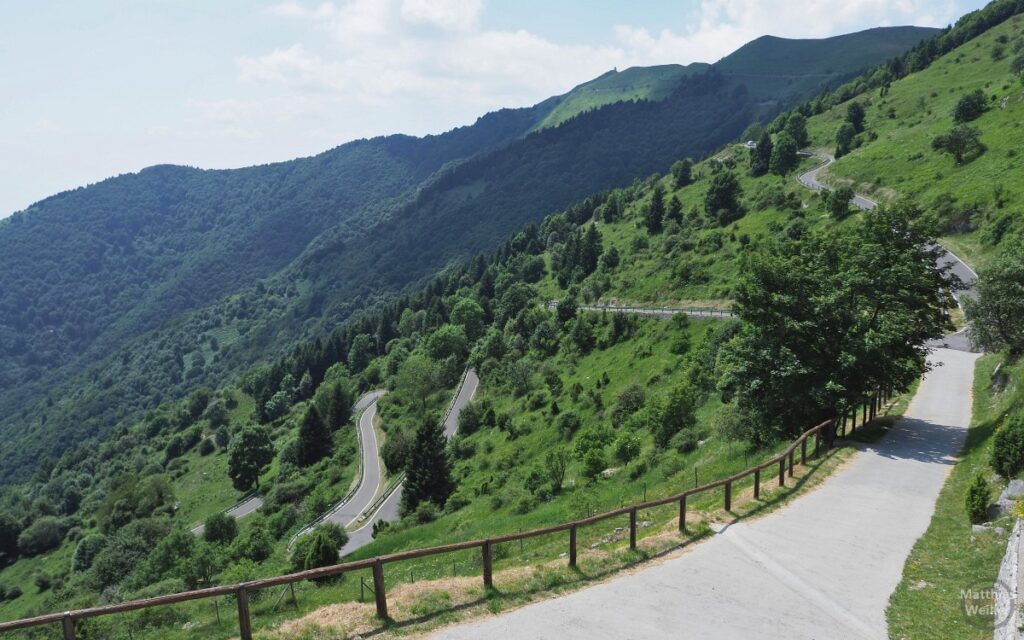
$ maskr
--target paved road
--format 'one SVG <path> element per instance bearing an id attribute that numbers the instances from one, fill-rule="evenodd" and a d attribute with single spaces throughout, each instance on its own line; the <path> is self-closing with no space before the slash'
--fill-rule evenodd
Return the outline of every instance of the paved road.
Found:
<path id="1" fill-rule="evenodd" d="M 974 286 L 977 280 L 977 274 L 974 270 L 946 248 L 942 247 L 944 252 L 937 262 L 939 267 L 950 266 L 950 271 L 960 279 L 964 285 L 965 289 L 954 293 L 959 305 L 961 296 L 973 297 L 977 296 Z M 818 158 L 823 161 L 820 165 L 798 176 L 798 181 L 804 186 L 813 190 L 820 190 L 826 188 L 818 179 L 819 173 L 835 162 L 835 158 L 830 154 L 818 152 L 801 152 L 801 155 Z M 928 346 L 935 348 L 947 348 L 968 351 L 974 350 L 965 329 L 941 339 L 930 342 Z M 860 210 L 871 210 L 877 207 L 877 203 L 861 195 L 855 195 L 850 202 Z"/>
<path id="2" fill-rule="evenodd" d="M 376 510 L 373 514 L 363 525 L 349 533 L 349 540 L 339 553 L 342 557 L 370 543 L 373 539 L 372 532 L 374 524 L 383 521 L 396 521 L 400 516 L 402 485 L 399 485 Z M 479 379 L 474 369 L 470 368 L 466 373 L 465 380 L 450 406 L 444 422 L 444 431 L 446 438 L 451 438 L 457 430 L 459 414 L 475 395 L 479 385 Z"/>
<path id="3" fill-rule="evenodd" d="M 904 418 L 883 440 L 868 446 L 841 471 L 817 489 L 764 518 L 732 524 L 712 538 L 653 567 L 560 598 L 544 601 L 497 617 L 441 631 L 434 637 L 460 639 L 575 639 L 588 640 L 635 638 L 887 638 L 884 612 L 912 546 L 928 526 L 939 492 L 961 446 L 971 417 L 971 391 L 976 354 L 942 349 L 931 355 L 938 367 L 924 379 Z"/>
<path id="4" fill-rule="evenodd" d="M 237 519 L 246 517 L 262 507 L 264 503 L 259 495 L 253 495 L 223 512 Z M 192 528 L 191 532 L 196 535 L 200 535 L 204 533 L 205 529 L 205 524 L 201 523 Z"/>

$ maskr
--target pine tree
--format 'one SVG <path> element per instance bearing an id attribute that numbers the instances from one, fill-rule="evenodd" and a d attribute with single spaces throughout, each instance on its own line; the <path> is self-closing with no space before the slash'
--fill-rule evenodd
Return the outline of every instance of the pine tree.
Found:
<path id="1" fill-rule="evenodd" d="M 651 201 L 644 213 L 644 221 L 649 234 L 656 234 L 662 232 L 665 214 L 664 189 L 660 184 L 655 186 L 652 194 Z"/>
<path id="2" fill-rule="evenodd" d="M 428 415 L 419 426 L 406 468 L 406 479 L 402 494 L 402 509 L 404 513 L 410 513 L 416 510 L 420 503 L 428 501 L 440 506 L 444 504 L 453 489 L 450 466 L 443 429 L 436 416 Z"/>
<path id="3" fill-rule="evenodd" d="M 330 428 L 337 429 L 346 424 L 351 416 L 351 399 L 348 393 L 342 384 L 338 383 L 332 386 L 329 392 L 327 402 L 327 416 Z"/>
<path id="4" fill-rule="evenodd" d="M 674 221 L 680 224 L 683 222 L 682 211 L 682 203 L 676 195 L 673 195 L 669 202 L 669 203 L 666 215 L 666 219 Z"/>
<path id="5" fill-rule="evenodd" d="M 315 407 L 310 406 L 307 410 L 299 430 L 299 435 L 296 456 L 298 464 L 303 467 L 314 464 L 330 453 L 332 446 L 331 435 Z"/>
<path id="6" fill-rule="evenodd" d="M 580 250 L 580 265 L 585 275 L 589 275 L 595 271 L 598 265 L 598 261 L 602 251 L 602 238 L 596 224 L 589 224 L 586 230 Z"/>

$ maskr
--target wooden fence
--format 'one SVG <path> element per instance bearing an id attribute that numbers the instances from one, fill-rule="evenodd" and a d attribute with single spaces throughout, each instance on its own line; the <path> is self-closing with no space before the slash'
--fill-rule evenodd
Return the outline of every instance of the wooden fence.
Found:
<path id="1" fill-rule="evenodd" d="M 753 496 L 758 500 L 763 483 L 775 481 L 779 487 L 785 486 L 787 475 L 792 478 L 796 464 L 805 465 L 809 457 L 816 458 L 832 447 L 833 438 L 855 432 L 859 408 L 862 425 L 873 419 L 892 394 L 891 390 L 877 392 L 845 416 L 824 422 L 806 431 L 782 452 L 769 460 L 728 477 L 667 497 L 643 502 L 567 523 L 484 539 L 394 553 L 378 557 L 237 584 L 214 587 L 109 605 L 45 615 L 0 623 L 0 633 L 44 625 L 62 625 L 64 640 L 75 640 L 77 620 L 221 596 L 235 596 L 237 604 L 240 640 L 252 640 L 252 628 L 248 595 L 254 591 L 339 575 L 348 572 L 370 568 L 372 572 L 377 615 L 382 618 L 389 617 L 384 576 L 384 564 L 479 548 L 482 558 L 482 579 L 486 588 L 493 587 L 493 547 L 497 544 L 568 531 L 568 564 L 575 567 L 577 560 L 577 534 L 581 528 L 615 517 L 628 516 L 630 549 L 636 549 L 639 511 L 674 503 L 678 504 L 678 526 L 681 531 L 686 531 L 687 504 L 688 498 L 722 488 L 725 511 L 732 511 L 734 484 L 753 475 Z M 808 456 L 808 441 L 814 437 L 813 450 Z M 771 473 L 763 478 L 765 470 Z"/>

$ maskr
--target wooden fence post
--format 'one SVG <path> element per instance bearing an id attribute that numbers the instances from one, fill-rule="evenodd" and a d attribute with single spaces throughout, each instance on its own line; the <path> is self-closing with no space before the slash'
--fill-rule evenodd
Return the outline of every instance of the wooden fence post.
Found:
<path id="1" fill-rule="evenodd" d="M 241 640 L 252 640 L 252 633 L 247 588 L 243 585 L 238 588 L 236 593 L 239 627 Z"/>
<path id="2" fill-rule="evenodd" d="M 637 510 L 634 506 L 629 512 L 630 518 L 630 549 L 636 549 L 637 545 Z"/>
<path id="3" fill-rule="evenodd" d="M 785 484 L 785 475 L 786 459 L 784 455 L 779 462 L 779 468 L 778 481 L 779 487 L 783 487 Z"/>
<path id="4" fill-rule="evenodd" d="M 789 476 L 794 477 L 795 447 L 790 449 L 789 456 Z"/>
<path id="5" fill-rule="evenodd" d="M 807 462 L 807 442 L 806 437 L 801 443 L 801 465 L 806 466 Z"/>
<path id="6" fill-rule="evenodd" d="M 868 407 L 866 399 L 862 407 L 862 425 L 868 422 Z"/>
<path id="7" fill-rule="evenodd" d="M 724 486 L 724 501 L 725 511 L 731 511 L 732 501 L 732 485 L 731 481 L 727 481 Z"/>
<path id="8" fill-rule="evenodd" d="M 383 568 L 383 564 L 380 558 L 376 558 L 373 568 L 374 591 L 376 603 L 377 616 L 381 618 L 388 618 L 388 613 Z"/>
<path id="9" fill-rule="evenodd" d="M 577 525 L 572 525 L 569 530 L 569 567 L 576 567 L 577 561 Z"/>
<path id="10" fill-rule="evenodd" d="M 75 640 L 76 635 L 75 622 L 70 613 L 71 612 L 65 612 L 62 619 L 64 640 Z"/>
<path id="11" fill-rule="evenodd" d="M 485 588 L 493 588 L 492 557 L 492 544 L 489 539 L 484 541 L 482 545 L 483 567 L 483 579 Z"/>
<path id="12" fill-rule="evenodd" d="M 857 411 L 855 406 L 852 411 L 851 420 L 851 431 L 850 429 L 851 434 L 855 432 L 856 428 L 857 418 Z"/>
<path id="13" fill-rule="evenodd" d="M 686 530 L 686 521 L 687 499 L 687 494 L 683 494 L 680 498 L 679 503 L 679 522 L 678 524 L 679 530 L 685 532 Z"/>
<path id="14" fill-rule="evenodd" d="M 761 471 L 760 467 L 755 469 L 754 476 L 754 498 L 755 500 L 759 499 L 760 495 L 760 479 Z"/>

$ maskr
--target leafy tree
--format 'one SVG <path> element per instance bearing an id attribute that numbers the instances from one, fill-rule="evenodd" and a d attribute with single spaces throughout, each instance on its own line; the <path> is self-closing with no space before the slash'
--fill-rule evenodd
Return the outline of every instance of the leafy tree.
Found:
<path id="1" fill-rule="evenodd" d="M 653 189 L 650 202 L 644 210 L 644 220 L 645 226 L 649 234 L 657 234 L 662 232 L 664 222 L 666 209 L 664 199 L 665 194 L 664 189 L 659 182 Z"/>
<path id="2" fill-rule="evenodd" d="M 826 208 L 831 216 L 835 219 L 839 221 L 843 220 L 850 215 L 851 209 L 851 201 L 855 195 L 853 189 L 845 184 L 831 191 L 827 190 L 822 193 Z"/>
<path id="3" fill-rule="evenodd" d="M 229 544 L 236 538 L 238 530 L 236 520 L 234 517 L 222 512 L 218 512 L 208 517 L 204 524 L 203 537 L 206 542 L 214 544 Z"/>
<path id="4" fill-rule="evenodd" d="M 616 399 L 616 404 L 612 412 L 611 420 L 613 425 L 617 428 L 624 424 L 627 419 L 638 411 L 644 406 L 646 395 L 642 387 L 636 384 L 632 384 L 621 392 Z"/>
<path id="5" fill-rule="evenodd" d="M 623 464 L 627 464 L 633 460 L 640 453 L 641 443 L 637 434 L 629 432 L 623 432 L 616 440 L 614 444 L 614 451 L 616 459 Z"/>
<path id="6" fill-rule="evenodd" d="M 607 460 L 603 449 L 597 448 L 587 450 L 583 458 L 583 475 L 592 482 L 596 480 L 607 467 Z"/>
<path id="7" fill-rule="evenodd" d="M 783 242 L 750 259 L 737 289 L 735 309 L 744 323 L 739 333 L 719 350 L 718 361 L 724 373 L 719 384 L 726 402 L 735 397 L 747 421 L 762 428 L 754 439 L 764 443 L 780 433 L 795 433 L 834 415 L 880 387 L 906 388 L 926 370 L 927 341 L 942 336 L 947 326 L 943 314 L 943 304 L 936 292 L 957 285 L 955 277 L 934 268 L 940 250 L 911 222 L 921 214 L 904 206 L 867 212 L 863 224 L 854 229 L 838 229 L 806 234 L 802 240 Z"/>
<path id="8" fill-rule="evenodd" d="M 37 519 L 20 533 L 18 539 L 18 549 L 21 554 L 27 556 L 34 556 L 58 548 L 63 540 L 64 528 L 59 518 L 47 515 Z"/>
<path id="9" fill-rule="evenodd" d="M 806 126 L 807 119 L 797 111 L 790 113 L 786 121 L 783 131 L 791 137 L 799 148 L 805 147 L 810 143 Z"/>
<path id="10" fill-rule="evenodd" d="M 228 451 L 228 473 L 236 490 L 247 491 L 254 486 L 258 488 L 260 475 L 267 465 L 272 461 L 275 454 L 274 447 L 268 430 L 264 427 L 255 425 L 245 427 L 232 439 Z"/>
<path id="11" fill-rule="evenodd" d="M 11 562 L 17 557 L 18 549 L 18 538 L 21 532 L 21 526 L 17 519 L 7 511 L 0 511 L 0 560 L 7 562 Z"/>
<path id="12" fill-rule="evenodd" d="M 1024 469 L 1024 416 L 1017 414 L 1009 418 L 996 430 L 991 457 L 991 465 L 999 474 L 1008 479 L 1012 479 Z"/>
<path id="13" fill-rule="evenodd" d="M 770 160 L 770 170 L 777 175 L 785 175 L 792 171 L 796 166 L 798 161 L 798 147 L 795 141 L 788 133 L 782 132 L 776 136 Z"/>
<path id="14" fill-rule="evenodd" d="M 105 548 L 109 541 L 108 537 L 100 533 L 94 533 L 85 536 L 77 544 L 72 560 L 71 569 L 72 573 L 80 573 L 90 569 L 95 559 L 101 551 Z"/>
<path id="15" fill-rule="evenodd" d="M 696 395 L 688 383 L 684 381 L 673 387 L 664 402 L 659 408 L 658 414 L 651 425 L 656 444 L 663 448 L 667 446 L 674 435 L 681 431 L 691 429 L 696 423 Z"/>
<path id="16" fill-rule="evenodd" d="M 261 562 L 269 558 L 273 551 L 274 541 L 270 533 L 266 520 L 263 516 L 257 514 L 249 518 L 249 524 L 235 540 L 231 547 L 231 553 L 234 558 L 239 559 L 245 558 L 257 562 Z"/>
<path id="17" fill-rule="evenodd" d="M 314 404 L 330 429 L 337 430 L 348 422 L 351 417 L 353 399 L 347 383 L 339 380 L 325 383 L 320 386 L 314 398 Z"/>
<path id="18" fill-rule="evenodd" d="M 538 324 L 530 338 L 530 348 L 545 357 L 549 357 L 557 352 L 559 343 L 558 342 L 559 337 L 558 330 L 553 321 L 546 320 Z"/>
<path id="19" fill-rule="evenodd" d="M 674 187 L 678 189 L 688 185 L 692 182 L 692 160 L 688 158 L 684 158 L 673 163 L 670 169 L 670 173 L 672 177 Z"/>
<path id="20" fill-rule="evenodd" d="M 454 488 L 451 477 L 450 464 L 446 449 L 446 442 L 442 426 L 435 416 L 429 415 L 420 422 L 406 468 L 406 479 L 402 494 L 402 513 L 412 513 L 423 502 L 432 502 L 439 507 L 443 505 Z"/>
<path id="21" fill-rule="evenodd" d="M 985 148 L 980 139 L 980 130 L 967 125 L 958 125 L 945 134 L 941 134 L 933 138 L 931 145 L 934 150 L 946 152 L 952 155 L 957 165 L 963 164 L 967 161 L 982 154 Z"/>
<path id="22" fill-rule="evenodd" d="M 306 411 L 299 429 L 296 456 L 297 463 L 301 468 L 314 464 L 324 457 L 330 454 L 333 447 L 333 443 L 331 434 L 320 415 L 315 406 L 310 405 Z"/>
<path id="23" fill-rule="evenodd" d="M 412 399 L 419 403 L 421 409 L 426 407 L 426 402 L 430 395 L 437 387 L 437 365 L 433 360 L 419 353 L 415 353 L 406 360 L 400 368 L 396 381 L 397 388 L 408 394 Z"/>
<path id="24" fill-rule="evenodd" d="M 374 342 L 372 337 L 368 334 L 358 334 L 353 340 L 348 353 L 347 364 L 352 371 L 357 373 L 363 371 L 368 365 L 374 356 Z"/>
<path id="25" fill-rule="evenodd" d="M 461 327 L 469 341 L 474 342 L 483 335 L 485 327 L 485 312 L 475 300 L 464 298 L 456 302 L 452 309 L 451 316 L 451 322 L 457 326 Z"/>
<path id="26" fill-rule="evenodd" d="M 432 333 L 427 339 L 425 348 L 429 356 L 436 361 L 442 361 L 450 356 L 454 356 L 458 361 L 463 362 L 468 355 L 469 347 L 466 334 L 460 326 L 449 324 L 445 324 Z"/>
<path id="27" fill-rule="evenodd" d="M 835 156 L 838 158 L 848 154 L 852 150 L 855 137 L 857 133 L 856 129 L 848 122 L 844 122 L 837 131 L 836 136 L 836 141 Z"/>
<path id="28" fill-rule="evenodd" d="M 1024 353 L 1024 268 L 1024 240 L 1018 240 L 1005 244 L 980 274 L 975 289 L 978 297 L 963 296 L 963 302 L 969 323 L 969 332 L 972 342 L 983 349 L 992 352 L 1006 349 L 1014 356 Z"/>
<path id="29" fill-rule="evenodd" d="M 991 495 L 989 484 L 983 472 L 978 472 L 969 486 L 965 496 L 965 509 L 969 519 L 972 524 L 979 524 L 985 522 Z"/>
<path id="30" fill-rule="evenodd" d="M 743 216 L 739 200 L 742 194 L 742 189 L 737 178 L 731 171 L 721 171 L 712 178 L 710 186 L 705 198 L 704 207 L 707 214 L 710 218 L 717 221 L 719 225 L 726 225 Z"/>
<path id="31" fill-rule="evenodd" d="M 851 125 L 856 133 L 862 133 L 865 129 L 865 121 L 866 113 L 862 105 L 858 102 L 854 101 L 848 105 L 845 116 L 845 121 Z"/>
<path id="32" fill-rule="evenodd" d="M 987 105 L 986 97 L 980 89 L 976 90 L 963 96 L 957 102 L 952 113 L 954 122 L 961 124 L 969 122 L 978 118 L 986 111 Z"/>
<path id="33" fill-rule="evenodd" d="M 217 446 L 223 449 L 230 443 L 230 433 L 226 426 L 221 426 L 214 432 L 214 441 Z"/>
<path id="34" fill-rule="evenodd" d="M 766 130 L 764 130 L 757 141 L 756 146 L 750 150 L 750 174 L 756 177 L 768 173 L 773 152 L 773 142 L 770 133 Z"/>

